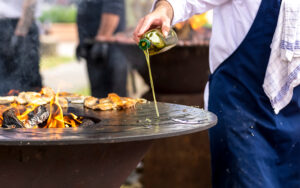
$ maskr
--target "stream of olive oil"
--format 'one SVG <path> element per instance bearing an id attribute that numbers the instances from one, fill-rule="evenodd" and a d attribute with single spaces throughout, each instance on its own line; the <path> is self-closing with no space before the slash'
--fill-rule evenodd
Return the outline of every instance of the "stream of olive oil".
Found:
<path id="1" fill-rule="evenodd" d="M 155 94 L 153 81 L 151 69 L 150 62 L 149 53 L 148 49 L 146 50 L 144 50 L 144 52 L 146 59 L 149 73 L 150 83 L 153 97 L 154 101 L 155 108 L 157 116 L 158 117 L 159 117 L 159 113 L 158 109 L 157 102 Z"/>

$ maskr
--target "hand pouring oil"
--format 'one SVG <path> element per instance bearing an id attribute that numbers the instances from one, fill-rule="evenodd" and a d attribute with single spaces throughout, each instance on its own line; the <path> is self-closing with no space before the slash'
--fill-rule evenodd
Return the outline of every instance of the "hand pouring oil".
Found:
<path id="1" fill-rule="evenodd" d="M 150 58 L 149 56 L 158 54 L 164 52 L 168 50 L 176 45 L 178 41 L 177 36 L 175 31 L 171 29 L 167 37 L 164 37 L 161 31 L 161 29 L 152 29 L 145 33 L 140 40 L 139 45 L 139 46 L 144 52 L 146 59 L 149 72 L 149 75 L 152 92 L 156 111 L 157 117 L 159 117 L 159 112 L 158 110 L 156 98 L 154 88 L 150 63 Z"/>

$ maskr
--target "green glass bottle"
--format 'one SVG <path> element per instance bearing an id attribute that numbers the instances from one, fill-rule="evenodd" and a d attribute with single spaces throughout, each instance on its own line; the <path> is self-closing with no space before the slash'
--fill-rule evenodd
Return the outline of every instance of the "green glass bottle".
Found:
<path id="1" fill-rule="evenodd" d="M 152 29 L 145 33 L 140 40 L 139 45 L 140 48 L 144 51 L 148 49 L 149 54 L 150 56 L 153 55 L 161 53 L 166 51 L 173 47 L 177 44 L 178 40 L 176 33 L 173 29 L 171 29 L 167 37 L 164 37 L 164 36 L 161 31 L 161 29 Z"/>

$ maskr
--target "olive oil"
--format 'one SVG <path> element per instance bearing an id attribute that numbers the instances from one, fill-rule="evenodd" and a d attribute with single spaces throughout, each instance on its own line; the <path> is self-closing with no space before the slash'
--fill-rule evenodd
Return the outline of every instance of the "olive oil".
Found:
<path id="1" fill-rule="evenodd" d="M 156 96 L 155 94 L 153 81 L 151 69 L 150 63 L 149 52 L 147 48 L 145 51 L 144 49 L 144 53 L 146 58 L 149 74 L 150 82 L 152 93 L 155 106 L 155 110 L 156 110 L 157 117 L 159 117 L 159 112 L 157 104 Z"/>
<path id="2" fill-rule="evenodd" d="M 155 55 L 164 52 L 168 50 L 176 45 L 178 41 L 176 33 L 173 29 L 171 29 L 167 37 L 166 36 L 165 38 L 160 29 L 154 29 L 150 30 L 143 35 L 139 43 L 139 47 L 144 51 L 147 49 L 148 49 L 150 57 L 152 55 Z"/>
<path id="3" fill-rule="evenodd" d="M 149 72 L 150 83 L 154 101 L 157 117 L 159 117 L 159 113 L 157 105 L 157 102 L 155 94 L 153 81 L 150 63 L 150 55 L 155 55 L 164 52 L 173 47 L 177 44 L 178 41 L 177 36 L 175 31 L 171 29 L 167 37 L 164 37 L 160 29 L 152 29 L 144 34 L 141 39 L 139 43 L 139 46 L 144 52 L 146 59 Z"/>

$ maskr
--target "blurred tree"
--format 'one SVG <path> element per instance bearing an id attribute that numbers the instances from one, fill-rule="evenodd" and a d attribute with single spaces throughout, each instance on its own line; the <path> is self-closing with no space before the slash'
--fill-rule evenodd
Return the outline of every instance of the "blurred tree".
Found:
<path id="1" fill-rule="evenodd" d="M 126 0 L 126 8 L 127 28 L 134 28 L 136 25 L 139 19 L 143 17 L 145 14 L 149 12 L 152 6 L 153 0 Z"/>

